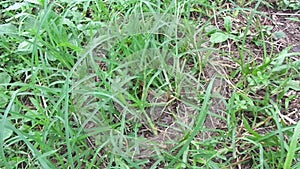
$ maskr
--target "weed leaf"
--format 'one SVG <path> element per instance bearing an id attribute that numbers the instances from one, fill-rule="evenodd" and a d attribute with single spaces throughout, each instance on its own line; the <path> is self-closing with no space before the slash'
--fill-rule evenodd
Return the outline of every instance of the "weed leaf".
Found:
<path id="1" fill-rule="evenodd" d="M 231 17 L 227 16 L 224 18 L 224 26 L 227 32 L 231 32 L 232 28 L 232 21 Z"/>
<path id="2" fill-rule="evenodd" d="M 294 80 L 289 80 L 287 83 L 287 88 L 288 88 L 292 89 L 296 91 L 300 91 L 300 81 Z"/>
<path id="3" fill-rule="evenodd" d="M 274 61 L 273 60 L 271 64 L 275 66 L 279 66 L 282 65 L 285 59 L 288 55 L 288 53 L 291 48 L 292 47 L 288 47 L 286 48 L 278 54 L 278 56 Z"/>
<path id="4" fill-rule="evenodd" d="M 14 4 L 5 9 L 4 11 L 8 11 L 17 10 L 21 8 L 21 7 L 25 5 L 25 3 L 14 3 Z"/>
<path id="5" fill-rule="evenodd" d="M 0 84 L 6 84 L 10 82 L 11 81 L 11 77 L 8 73 L 4 72 L 1 72 L 0 75 Z"/>
<path id="6" fill-rule="evenodd" d="M 0 35 L 6 34 L 10 34 L 18 32 L 17 31 L 17 29 L 13 24 L 9 23 L 7 24 L 1 24 L 0 27 Z"/>
<path id="7" fill-rule="evenodd" d="M 287 36 L 286 35 L 283 31 L 277 31 L 279 32 L 275 32 L 271 35 L 276 39 L 283 39 Z"/>
<path id="8" fill-rule="evenodd" d="M 5 129 L 1 129 L 2 139 L 3 141 L 10 137 L 11 137 L 11 136 L 13 133 L 13 131 L 5 127 L 3 128 Z M 0 123 L 4 123 L 3 120 L 0 120 Z"/>
<path id="9" fill-rule="evenodd" d="M 226 41 L 228 39 L 228 35 L 224 33 L 220 32 L 215 32 L 217 33 L 213 33 L 211 36 L 210 41 L 212 43 L 220 43 Z"/>

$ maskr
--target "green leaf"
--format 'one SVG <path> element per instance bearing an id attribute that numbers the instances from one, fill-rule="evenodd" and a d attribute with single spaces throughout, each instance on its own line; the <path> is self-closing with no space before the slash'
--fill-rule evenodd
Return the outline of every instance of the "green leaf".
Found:
<path id="1" fill-rule="evenodd" d="M 300 22 L 300 19 L 299 18 L 295 18 L 294 17 L 290 18 L 285 18 L 292 21 Z"/>
<path id="2" fill-rule="evenodd" d="M 10 82 L 11 81 L 11 77 L 8 73 L 4 72 L 1 72 L 0 75 L 0 84 L 6 84 Z"/>
<path id="3" fill-rule="evenodd" d="M 7 140 L 10 136 L 11 138 L 11 136 L 13 133 L 13 131 L 12 130 L 7 128 L 5 126 L 3 127 L 5 128 L 0 130 L 1 133 L 0 133 L 2 136 L 3 142 L 6 138 Z M 0 120 L 0 124 L 3 123 L 3 120 Z"/>
<path id="4" fill-rule="evenodd" d="M 5 9 L 4 10 L 4 11 L 8 11 L 17 10 L 24 6 L 26 4 L 24 3 L 14 3 L 14 4 Z"/>
<path id="5" fill-rule="evenodd" d="M 253 136 L 255 136 L 257 138 L 262 138 L 262 136 L 258 133 L 252 129 L 249 123 L 245 117 L 244 116 L 243 114 L 242 117 L 245 127 L 249 133 L 253 134 Z"/>
<path id="6" fill-rule="evenodd" d="M 213 33 L 210 38 L 210 42 L 213 43 L 220 43 L 226 41 L 228 39 L 228 35 L 224 33 L 220 32 L 215 32 L 217 33 Z"/>
<path id="7" fill-rule="evenodd" d="M 291 139 L 290 145 L 289 146 L 288 151 L 284 165 L 284 169 L 290 169 L 292 165 L 292 164 L 295 154 L 297 148 L 298 142 L 300 131 L 300 122 L 298 122 L 294 131 L 294 133 Z"/>
<path id="8" fill-rule="evenodd" d="M 282 39 L 286 37 L 286 34 L 282 31 L 277 31 L 279 32 L 275 32 L 271 35 L 276 39 Z"/>
<path id="9" fill-rule="evenodd" d="M 32 43 L 31 43 L 27 41 L 24 41 L 20 43 L 17 50 L 19 52 L 29 53 L 33 50 L 33 46 Z"/>
<path id="10" fill-rule="evenodd" d="M 8 73 L 4 72 L 1 72 L 0 75 L 0 108 L 4 108 L 7 105 L 9 97 L 6 95 L 4 91 L 6 90 L 6 85 L 1 85 L 3 84 L 7 84 L 11 81 L 11 77 Z"/>
<path id="11" fill-rule="evenodd" d="M 0 94 L 0 108 L 5 108 L 6 104 L 7 106 L 8 100 L 8 99 L 6 95 Z M 2 92 L 1 90 L 0 92 Z"/>
<path id="12" fill-rule="evenodd" d="M 279 66 L 283 64 L 285 59 L 288 55 L 288 53 L 291 49 L 291 47 L 288 47 L 286 48 L 279 53 L 277 58 L 272 61 L 271 64 L 275 66 Z"/>
<path id="13" fill-rule="evenodd" d="M 290 80 L 287 82 L 287 86 L 286 87 L 290 89 L 292 89 L 296 91 L 300 91 L 300 81 L 298 80 L 299 81 L 295 80 Z"/>
<path id="14" fill-rule="evenodd" d="M 230 16 L 226 16 L 224 19 L 224 26 L 227 32 L 231 32 L 232 28 L 232 18 Z"/>
<path id="15" fill-rule="evenodd" d="M 216 31 L 220 31 L 218 28 L 212 25 L 209 25 L 205 27 L 205 31 L 207 35 L 210 35 L 216 32 Z"/>
<path id="16" fill-rule="evenodd" d="M 25 0 L 25 2 L 34 3 L 32 4 L 42 5 L 44 3 L 42 1 L 36 0 Z"/>
<path id="17" fill-rule="evenodd" d="M 280 66 L 276 66 L 270 71 L 274 72 L 278 72 L 289 69 L 290 68 L 289 65 L 278 65 Z"/>
<path id="18" fill-rule="evenodd" d="M 0 24 L 0 35 L 7 34 L 12 34 L 17 32 L 17 29 L 13 24 L 9 23 L 7 24 Z"/>

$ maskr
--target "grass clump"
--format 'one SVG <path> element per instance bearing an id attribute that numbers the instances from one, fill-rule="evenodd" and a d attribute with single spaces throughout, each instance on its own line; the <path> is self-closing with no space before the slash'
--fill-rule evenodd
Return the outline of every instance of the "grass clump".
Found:
<path id="1" fill-rule="evenodd" d="M 297 168 L 299 164 L 298 142 L 299 118 L 299 46 L 297 36 L 286 31 L 272 15 L 285 19 L 282 13 L 291 14 L 276 5 L 268 1 L 251 2 L 199 1 L 109 1 L 65 1 L 28 1 L 16 2 L 4 1 L 0 3 L 1 12 L 0 27 L 0 65 L 0 129 L 0 167 L 5 168 L 250 168 Z M 295 18 L 285 20 L 289 30 L 296 30 L 299 23 Z M 287 9 L 297 11 L 296 3 L 284 1 Z M 270 14 L 262 9 L 275 10 Z"/>

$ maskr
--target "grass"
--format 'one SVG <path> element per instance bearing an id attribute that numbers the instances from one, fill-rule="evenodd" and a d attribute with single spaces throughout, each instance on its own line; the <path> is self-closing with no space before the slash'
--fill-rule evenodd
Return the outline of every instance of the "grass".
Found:
<path id="1" fill-rule="evenodd" d="M 0 3 L 1 12 L 0 23 L 0 113 L 0 168 L 210 168 L 299 168 L 299 109 L 290 108 L 300 100 L 299 71 L 299 51 L 294 51 L 295 44 L 284 43 L 282 48 L 277 42 L 288 37 L 282 30 L 277 31 L 271 28 L 277 22 L 262 10 L 267 6 L 273 10 L 287 13 L 299 11 L 299 5 L 293 1 L 278 2 L 264 1 L 248 3 L 241 1 L 230 2 L 218 1 L 137 1 L 133 0 L 121 1 L 68 0 L 52 1 L 19 1 L 15 2 L 7 0 Z M 298 24 L 297 15 L 292 15 L 293 20 L 289 22 Z"/>

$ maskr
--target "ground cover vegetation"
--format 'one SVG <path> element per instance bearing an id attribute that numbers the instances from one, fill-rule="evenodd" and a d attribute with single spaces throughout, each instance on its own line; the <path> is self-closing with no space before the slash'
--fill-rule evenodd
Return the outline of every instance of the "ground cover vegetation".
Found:
<path id="1" fill-rule="evenodd" d="M 1 13 L 0 20 L 0 168 L 182 168 L 278 168 L 300 168 L 299 140 L 300 126 L 300 3 L 296 0 L 284 0 L 280 1 L 266 0 L 253 1 L 199 0 L 180 1 L 166 0 L 113 0 L 109 1 L 89 0 L 2 0 L 0 4 Z"/>

